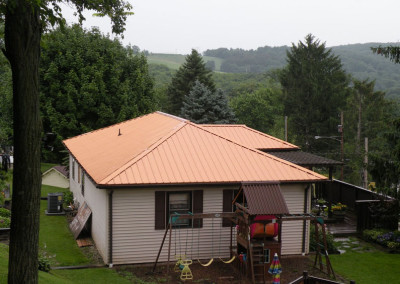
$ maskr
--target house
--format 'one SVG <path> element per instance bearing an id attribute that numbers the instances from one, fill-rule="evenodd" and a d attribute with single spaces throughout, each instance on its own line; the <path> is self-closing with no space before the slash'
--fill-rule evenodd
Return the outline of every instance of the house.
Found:
<path id="1" fill-rule="evenodd" d="M 326 177 L 312 171 L 213 132 L 202 126 L 181 118 L 160 112 L 155 112 L 137 118 L 77 136 L 63 141 L 70 154 L 70 189 L 80 204 L 86 204 L 92 212 L 91 225 L 91 235 L 105 263 L 112 264 L 145 263 L 154 262 L 166 228 L 170 214 L 190 211 L 194 213 L 232 211 L 232 199 L 244 182 L 277 183 L 276 193 L 283 196 L 290 213 L 302 213 L 309 212 L 310 204 L 310 185 L 316 182 L 326 181 Z M 229 247 L 220 245 L 229 242 L 231 229 L 225 226 L 220 218 L 211 218 L 199 223 L 182 222 L 175 230 L 172 238 L 173 250 L 183 250 L 184 242 L 186 255 L 194 258 L 205 259 L 215 256 L 225 257 L 229 255 Z M 286 255 L 308 253 L 308 242 L 309 222 L 296 221 L 284 223 L 282 229 L 282 253 Z M 167 261 L 167 250 L 161 252 L 160 261 Z M 297 147 L 282 141 L 276 138 L 277 143 L 282 143 L 288 147 Z"/>
<path id="2" fill-rule="evenodd" d="M 48 185 L 63 188 L 68 188 L 69 186 L 69 174 L 66 167 L 64 166 L 54 166 L 42 174 L 42 184 L 44 185 Z"/>

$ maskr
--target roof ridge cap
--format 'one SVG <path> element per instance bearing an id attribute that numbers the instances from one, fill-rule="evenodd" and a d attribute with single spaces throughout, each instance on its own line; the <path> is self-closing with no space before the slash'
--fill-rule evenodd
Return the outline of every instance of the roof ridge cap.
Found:
<path id="1" fill-rule="evenodd" d="M 132 121 L 135 120 L 148 116 L 152 114 L 158 113 L 158 111 L 154 112 L 153 112 L 146 114 L 133 118 L 107 126 L 97 129 L 71 137 L 63 140 L 62 142 L 67 149 L 69 149 L 67 148 L 64 142 L 83 136 L 97 132 L 102 130 L 124 124 Z"/>
<path id="2" fill-rule="evenodd" d="M 174 135 L 181 129 L 188 124 L 188 120 L 182 120 L 180 124 L 174 127 L 168 134 L 163 137 L 162 137 L 149 146 L 149 147 L 141 152 L 123 165 L 113 172 L 108 175 L 99 182 L 99 184 L 103 184 L 107 183 L 116 176 L 146 156 L 150 153 L 156 148 L 160 145 L 162 144 Z"/>
<path id="3" fill-rule="evenodd" d="M 176 119 L 180 121 L 185 122 L 189 121 L 189 120 L 182 118 L 181 117 L 170 114 L 164 112 L 158 111 L 154 112 L 157 113 L 158 113 L 158 114 L 166 116 L 171 118 Z"/>
<path id="4" fill-rule="evenodd" d="M 278 138 L 263 132 L 257 130 L 247 126 L 247 125 L 243 124 L 245 125 L 241 126 L 249 130 L 250 131 L 255 132 L 261 135 L 266 136 L 269 138 L 287 145 L 295 146 L 296 148 L 294 149 L 302 149 L 298 146 L 293 144 Z"/>
<path id="5" fill-rule="evenodd" d="M 223 136 L 214 133 L 208 130 L 203 128 L 199 125 L 189 121 L 190 122 L 186 123 L 194 126 L 202 130 L 212 134 L 237 145 L 254 152 L 256 153 L 267 157 L 278 162 L 285 164 L 293 168 L 295 168 L 299 170 L 314 176 L 317 177 L 323 177 L 323 176 L 313 171 L 307 169 L 303 167 L 287 161 L 279 158 L 270 154 L 264 152 L 257 149 L 251 148 L 241 144 L 235 141 L 233 141 Z"/>

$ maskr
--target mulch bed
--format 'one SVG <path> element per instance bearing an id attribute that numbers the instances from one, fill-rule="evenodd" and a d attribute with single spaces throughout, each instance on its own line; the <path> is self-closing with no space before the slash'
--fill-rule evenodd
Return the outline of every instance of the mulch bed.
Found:
<path id="1" fill-rule="evenodd" d="M 173 272 L 174 264 L 170 265 L 170 279 L 169 283 L 173 284 L 182 283 L 194 283 L 207 284 L 216 283 L 220 284 L 229 283 L 241 283 L 246 284 L 252 282 L 241 274 L 237 265 L 229 264 L 225 264 L 221 262 L 214 261 L 209 267 L 204 267 L 194 262 L 190 266 L 193 276 L 193 280 L 189 280 L 184 282 L 180 280 L 180 273 Z M 309 275 L 310 275 L 322 278 L 329 278 L 326 274 L 317 269 L 313 268 L 314 256 L 310 255 L 311 256 L 287 256 L 281 258 L 282 271 L 281 278 L 281 283 L 288 283 L 302 276 L 303 271 L 308 271 Z M 152 273 L 152 265 L 123 265 L 115 267 L 116 271 L 125 273 L 129 272 L 135 275 L 136 277 L 145 281 L 156 283 L 168 283 L 167 278 L 167 269 L 166 265 L 158 265 L 155 273 Z M 340 278 L 336 281 L 343 281 L 345 280 Z M 266 283 L 273 283 L 270 281 Z"/>

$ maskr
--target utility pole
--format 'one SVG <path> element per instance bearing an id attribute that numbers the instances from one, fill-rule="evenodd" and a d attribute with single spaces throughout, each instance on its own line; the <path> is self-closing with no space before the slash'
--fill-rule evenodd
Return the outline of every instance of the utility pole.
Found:
<path id="1" fill-rule="evenodd" d="M 365 137 L 365 145 L 364 158 L 363 181 L 363 187 L 367 189 L 368 189 L 368 169 L 367 171 L 368 163 L 368 137 Z"/>
<path id="2" fill-rule="evenodd" d="M 288 118 L 289 117 L 285 116 L 285 134 L 284 132 L 285 137 L 285 141 L 288 141 L 288 130 L 287 125 L 288 127 L 287 122 Z"/>
<path id="3" fill-rule="evenodd" d="M 338 127 L 338 132 L 342 133 L 341 134 L 341 141 L 340 139 L 341 147 L 341 160 L 342 164 L 341 169 L 341 180 L 343 180 L 344 164 L 344 118 L 343 111 L 341 111 L 341 123 Z"/>

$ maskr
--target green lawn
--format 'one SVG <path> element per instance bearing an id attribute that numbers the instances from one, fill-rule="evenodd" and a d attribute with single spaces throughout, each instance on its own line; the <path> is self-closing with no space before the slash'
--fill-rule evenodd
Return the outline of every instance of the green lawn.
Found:
<path id="1" fill-rule="evenodd" d="M 175 70 L 177 70 L 185 61 L 186 55 L 176 54 L 151 54 L 147 56 L 147 59 L 149 64 L 158 64 L 165 65 L 169 68 Z M 214 61 L 215 63 L 215 71 L 220 71 L 220 68 L 223 61 L 223 59 L 214 57 L 204 56 L 203 55 L 203 60 L 205 64 L 207 61 Z"/>
<path id="2" fill-rule="evenodd" d="M 45 211 L 47 208 L 47 200 L 41 200 L 40 217 L 40 223 L 39 244 L 42 251 L 46 253 L 46 255 L 50 257 L 51 265 L 54 266 L 66 266 L 87 264 L 90 262 L 77 245 L 69 229 L 65 216 L 49 216 L 45 215 Z"/>
<path id="3" fill-rule="evenodd" d="M 77 245 L 68 227 L 68 224 L 65 216 L 48 216 L 44 213 L 47 207 L 47 201 L 42 199 L 40 210 L 40 229 L 39 238 L 40 252 L 49 257 L 52 266 L 59 266 L 82 265 L 89 264 L 90 260 L 85 256 Z M 110 283 L 125 284 L 132 282 L 118 274 L 114 270 L 106 268 L 95 268 L 91 269 L 67 270 L 53 270 L 49 273 L 39 271 L 39 283 L 44 284 L 63 284 Z M 7 283 L 8 251 L 8 246 L 0 244 L 0 283 Z M 47 196 L 47 193 L 56 192 L 62 192 L 66 190 L 61 188 L 48 186 L 42 186 L 42 196 Z"/>
<path id="4" fill-rule="evenodd" d="M 43 173 L 53 167 L 57 165 L 58 164 L 48 163 L 41 163 L 41 172 Z"/>
<path id="5" fill-rule="evenodd" d="M 69 189 L 67 188 L 62 188 L 46 185 L 42 185 L 41 190 L 41 197 L 47 197 L 48 193 L 63 192 L 69 191 Z"/>
<path id="6" fill-rule="evenodd" d="M 400 254 L 393 254 L 382 252 L 350 252 L 352 251 L 339 255 L 330 255 L 330 259 L 334 268 L 336 273 L 348 279 L 354 280 L 358 283 L 368 284 L 385 283 L 399 283 L 400 275 Z"/>

